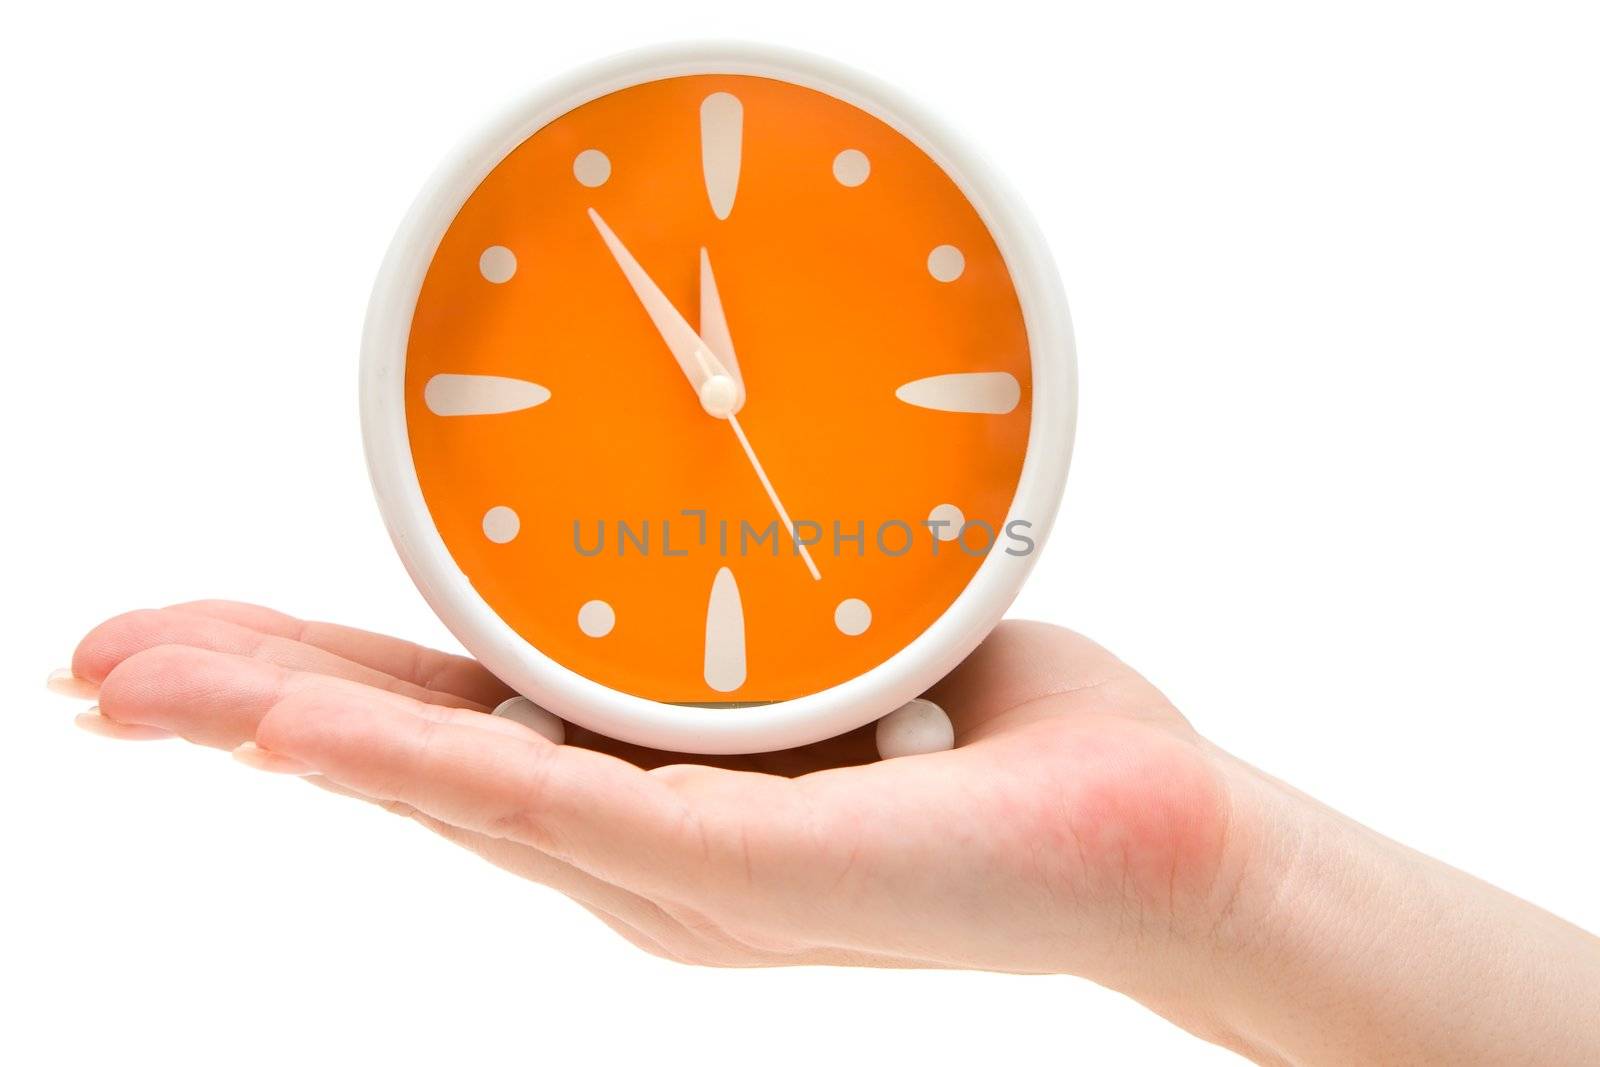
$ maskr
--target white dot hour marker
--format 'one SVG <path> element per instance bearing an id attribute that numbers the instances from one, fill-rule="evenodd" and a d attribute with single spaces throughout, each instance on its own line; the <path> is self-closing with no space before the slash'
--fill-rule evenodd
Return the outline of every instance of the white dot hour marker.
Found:
<path id="1" fill-rule="evenodd" d="M 960 250 L 952 245 L 941 245 L 934 248 L 928 256 L 927 269 L 936 280 L 946 283 L 956 281 L 964 271 L 964 256 Z"/>
<path id="2" fill-rule="evenodd" d="M 975 372 L 938 375 L 905 383 L 896 390 L 896 397 L 907 404 L 932 410 L 959 413 L 1004 414 L 1014 410 L 1020 401 L 1020 385 L 1014 376 L 1005 372 Z"/>
<path id="3" fill-rule="evenodd" d="M 614 628 L 616 619 L 614 610 L 610 604 L 602 600 L 590 600 L 580 607 L 577 617 L 578 626 L 584 634 L 592 638 L 600 638 L 609 634 Z"/>
<path id="4" fill-rule="evenodd" d="M 835 626 L 846 636 L 857 636 L 863 633 L 870 627 L 872 616 L 870 606 L 858 598 L 849 598 L 840 602 L 836 608 L 834 616 Z"/>
<path id="5" fill-rule="evenodd" d="M 870 175 L 870 161 L 866 154 L 856 149 L 845 149 L 835 157 L 832 164 L 832 171 L 835 178 L 841 185 L 854 188 L 862 185 Z"/>
<path id="6" fill-rule="evenodd" d="M 547 388 L 531 381 L 490 375 L 438 374 L 429 379 L 424 390 L 424 403 L 433 414 L 444 416 L 499 414 L 518 411 L 537 406 L 548 400 L 552 394 Z"/>
<path id="7" fill-rule="evenodd" d="M 512 508 L 504 506 L 496 506 L 489 509 L 483 517 L 482 526 L 485 536 L 491 541 L 498 544 L 508 543 L 517 537 L 520 529 L 520 518 Z"/>
<path id="8" fill-rule="evenodd" d="M 488 281 L 495 284 L 502 284 L 510 280 L 515 274 L 517 267 L 516 257 L 510 249 L 504 246 L 495 245 L 487 248 L 481 253 L 478 264 L 481 275 Z"/>
<path id="9" fill-rule="evenodd" d="M 605 184 L 611 174 L 611 162 L 606 154 L 596 149 L 585 149 L 574 158 L 573 175 L 579 183 L 587 187 L 594 188 Z"/>
<path id="10" fill-rule="evenodd" d="M 931 526 L 938 540 L 946 542 L 956 540 L 959 536 L 966 519 L 960 508 L 953 504 L 946 503 L 935 506 L 929 513 L 928 520 L 929 524 L 943 524 Z"/>
<path id="11" fill-rule="evenodd" d="M 746 680 L 745 623 L 739 590 L 731 568 L 723 567 L 717 573 L 712 584 L 706 615 L 704 666 L 704 678 L 709 687 L 719 692 L 730 692 L 742 686 Z"/>
<path id="12" fill-rule="evenodd" d="M 700 111 L 702 163 L 705 183 L 712 210 L 719 220 L 726 219 L 731 212 L 737 192 L 741 165 L 742 143 L 742 103 L 736 96 L 725 92 L 716 92 L 702 100 Z"/>

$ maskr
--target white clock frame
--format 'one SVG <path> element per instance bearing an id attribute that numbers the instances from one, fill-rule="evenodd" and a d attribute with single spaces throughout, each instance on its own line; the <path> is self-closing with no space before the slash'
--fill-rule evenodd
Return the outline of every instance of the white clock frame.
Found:
<path id="1" fill-rule="evenodd" d="M 392 541 L 425 600 L 468 651 L 519 693 L 570 721 L 616 739 L 661 749 L 711 755 L 771 751 L 811 743 L 866 725 L 917 697 L 962 661 L 1002 619 L 1047 540 L 1064 488 L 1077 418 L 1075 350 L 1065 296 L 1044 238 L 1018 198 L 960 137 L 893 87 L 830 60 L 773 46 L 742 43 L 684 43 L 629 52 L 584 66 L 527 94 L 455 151 L 429 180 L 399 229 L 378 273 L 363 332 L 360 387 L 363 434 L 371 482 Z M 1035 548 L 1022 557 L 991 550 L 959 596 L 932 625 L 885 662 L 843 683 L 801 698 L 735 709 L 663 703 L 613 690 L 554 661 L 513 630 L 475 591 L 435 529 L 417 479 L 407 433 L 404 394 L 406 356 L 412 319 L 422 283 L 442 237 L 471 193 L 509 153 L 549 122 L 600 96 L 655 79 L 699 74 L 739 74 L 779 79 L 828 93 L 882 120 L 921 148 L 950 175 L 989 228 L 1011 275 L 1029 340 L 1033 388 L 1028 449 L 1006 521 L 1028 520 Z"/>

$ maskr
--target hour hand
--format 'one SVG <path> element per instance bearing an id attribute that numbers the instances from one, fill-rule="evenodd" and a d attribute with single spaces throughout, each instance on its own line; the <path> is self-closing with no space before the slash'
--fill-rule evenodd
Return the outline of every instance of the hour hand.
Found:
<path id="1" fill-rule="evenodd" d="M 737 385 L 737 401 L 733 411 L 741 410 L 746 399 L 745 388 L 712 269 L 708 250 L 702 246 L 700 256 L 700 310 L 699 335 Z"/>
<path id="2" fill-rule="evenodd" d="M 725 418 L 735 410 L 739 393 L 736 381 L 723 367 L 707 345 L 677 310 L 597 212 L 590 207 L 588 214 L 610 252 L 703 406 L 712 415 Z"/>

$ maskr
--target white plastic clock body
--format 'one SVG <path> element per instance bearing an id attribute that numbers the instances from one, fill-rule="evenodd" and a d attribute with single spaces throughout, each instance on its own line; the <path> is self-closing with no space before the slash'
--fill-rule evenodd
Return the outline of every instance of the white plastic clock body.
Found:
<path id="1" fill-rule="evenodd" d="M 430 605 L 471 653 L 530 701 L 600 734 L 661 749 L 703 753 L 770 751 L 818 741 L 888 716 L 913 747 L 938 747 L 936 713 L 917 698 L 975 648 L 1003 616 L 1044 544 L 1064 487 L 1075 423 L 1075 364 L 1067 307 L 1045 243 L 1017 199 L 964 143 L 894 89 L 828 61 L 762 45 L 679 45 L 623 55 L 577 71 L 523 99 L 456 152 L 430 182 L 398 232 L 376 283 L 362 345 L 362 413 L 369 467 L 382 513 L 404 563 Z"/>

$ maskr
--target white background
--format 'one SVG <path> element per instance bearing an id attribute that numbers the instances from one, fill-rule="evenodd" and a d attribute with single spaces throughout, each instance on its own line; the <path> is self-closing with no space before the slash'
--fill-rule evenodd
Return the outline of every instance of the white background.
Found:
<path id="1" fill-rule="evenodd" d="M 565 900 L 500 873 L 396 819 L 179 744 L 119 745 L 71 729 L 72 707 L 41 688 L 87 626 L 118 610 L 220 594 L 450 645 L 401 570 L 370 501 L 358 439 L 354 362 L 368 287 L 393 228 L 434 163 L 486 113 L 565 67 L 636 44 L 702 35 L 755 37 L 824 52 L 899 84 L 954 121 L 1021 188 L 1055 249 L 1074 311 L 1081 362 L 1081 432 L 1058 532 L 1014 611 L 1088 631 L 1149 674 L 1212 739 L 1360 819 L 1589 927 L 1600 928 L 1597 816 L 1600 391 L 1599 32 L 1578 4 L 1211 4 L 977 5 L 537 3 L 34 6 L 9 9 L 0 37 L 0 334 L 5 558 L 0 786 L 6 843 L 0 893 L 0 1060 L 11 1062 L 531 1062 L 639 1061 L 668 1054 L 706 1063 L 1234 1062 L 1118 997 L 1073 979 L 821 970 L 715 973 L 643 958 Z"/>

